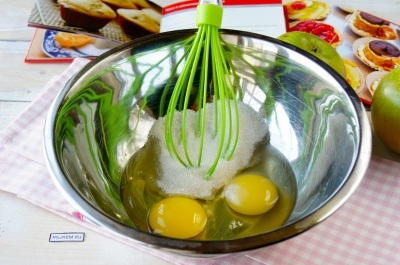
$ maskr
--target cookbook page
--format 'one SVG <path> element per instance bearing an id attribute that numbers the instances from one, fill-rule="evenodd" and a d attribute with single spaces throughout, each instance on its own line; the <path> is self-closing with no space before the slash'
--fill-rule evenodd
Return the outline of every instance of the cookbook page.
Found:
<path id="1" fill-rule="evenodd" d="M 223 3 L 223 18 L 221 28 L 228 29 L 232 29 L 246 31 L 260 34 L 272 37 L 277 37 L 285 32 L 286 32 L 286 21 L 281 0 L 225 0 Z M 162 11 L 161 27 L 160 31 L 162 32 L 183 29 L 196 28 L 196 7 L 199 1 L 182 1 L 164 7 Z"/>
<path id="2" fill-rule="evenodd" d="M 155 2 L 146 0 L 119 1 L 73 0 L 37 0 L 28 20 L 28 26 L 47 29 L 77 33 L 118 41 L 122 43 L 144 36 L 152 34 L 159 33 L 162 6 L 171 2 L 169 1 L 159 1 Z"/>

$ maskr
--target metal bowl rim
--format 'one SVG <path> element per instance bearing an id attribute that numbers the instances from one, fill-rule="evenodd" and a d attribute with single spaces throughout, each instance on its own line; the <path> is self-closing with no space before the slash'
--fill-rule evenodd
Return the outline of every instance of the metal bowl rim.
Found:
<path id="1" fill-rule="evenodd" d="M 260 39 L 293 50 L 318 63 L 337 80 L 344 84 L 344 88 L 356 110 L 361 128 L 360 137 L 359 152 L 352 171 L 340 188 L 325 204 L 307 216 L 296 222 L 264 234 L 231 240 L 207 241 L 184 240 L 169 238 L 152 234 L 135 229 L 112 219 L 97 209 L 80 196 L 68 179 L 64 178 L 64 173 L 56 158 L 54 129 L 56 117 L 62 101 L 69 91 L 70 87 L 88 71 L 99 62 L 130 47 L 157 40 L 158 38 L 180 36 L 193 34 L 196 30 L 191 29 L 155 34 L 137 39 L 121 45 L 106 52 L 87 64 L 72 77 L 57 95 L 50 108 L 45 122 L 44 135 L 44 148 L 47 167 L 54 182 L 65 198 L 79 211 L 91 221 L 125 238 L 152 248 L 162 249 L 181 254 L 190 255 L 211 256 L 246 251 L 274 244 L 295 236 L 308 230 L 324 220 L 340 208 L 356 189 L 361 181 L 367 169 L 371 157 L 372 141 L 371 130 L 366 112 L 356 93 L 339 74 L 320 59 L 294 46 L 279 40 L 263 35 L 235 30 L 221 30 L 221 33 L 237 35 Z"/>

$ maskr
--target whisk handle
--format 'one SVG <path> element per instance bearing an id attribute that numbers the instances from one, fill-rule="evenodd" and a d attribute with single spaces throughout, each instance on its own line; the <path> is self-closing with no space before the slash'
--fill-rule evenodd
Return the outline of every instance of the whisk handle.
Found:
<path id="1" fill-rule="evenodd" d="M 222 0 L 199 0 L 199 3 L 197 4 L 213 4 L 217 5 L 222 6 Z"/>
<path id="2" fill-rule="evenodd" d="M 197 7 L 196 12 L 196 23 L 199 28 L 202 25 L 211 25 L 220 28 L 222 23 L 223 9 L 222 4 L 217 3 L 221 1 L 200 1 L 199 5 Z M 216 4 L 212 3 L 210 2 L 216 2 Z M 202 3 L 202 2 L 206 2 L 207 3 Z"/>

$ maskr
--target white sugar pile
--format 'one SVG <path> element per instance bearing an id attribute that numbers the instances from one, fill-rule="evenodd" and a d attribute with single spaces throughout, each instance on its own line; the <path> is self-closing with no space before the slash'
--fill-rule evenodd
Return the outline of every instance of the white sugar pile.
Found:
<path id="1" fill-rule="evenodd" d="M 222 158 L 219 161 L 216 169 L 208 181 L 206 178 L 207 172 L 213 163 L 217 153 L 220 134 L 214 135 L 214 123 L 215 125 L 214 112 L 215 108 L 213 102 L 206 105 L 206 125 L 202 161 L 199 167 L 195 166 L 186 168 L 174 157 L 170 155 L 166 146 L 165 137 L 165 118 L 160 118 L 154 123 L 149 135 L 149 137 L 155 137 L 159 154 L 159 161 L 161 170 L 158 182 L 159 187 L 167 194 L 172 195 L 182 195 L 200 199 L 211 199 L 215 196 L 215 192 L 223 186 L 232 177 L 240 170 L 247 167 L 253 154 L 254 150 L 258 143 L 269 139 L 268 128 L 264 120 L 259 114 L 246 104 L 238 102 L 239 116 L 239 138 L 235 152 L 231 159 L 228 161 Z M 199 151 L 199 138 L 196 132 L 198 113 L 188 109 L 187 114 L 186 134 L 187 136 L 187 147 L 192 161 L 196 163 Z M 175 145 L 179 154 L 184 158 L 182 145 L 180 143 L 182 112 L 175 112 L 174 116 L 173 133 Z M 234 120 L 232 132 L 236 132 L 236 123 Z M 233 112 L 233 100 L 230 105 Z"/>

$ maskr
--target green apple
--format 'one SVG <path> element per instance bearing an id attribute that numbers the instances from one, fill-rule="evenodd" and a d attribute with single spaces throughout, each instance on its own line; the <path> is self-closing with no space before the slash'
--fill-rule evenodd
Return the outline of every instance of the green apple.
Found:
<path id="1" fill-rule="evenodd" d="M 376 134 L 381 141 L 390 149 L 400 154 L 400 68 L 394 68 L 380 80 L 372 99 L 371 112 L 371 119 Z"/>
<path id="2" fill-rule="evenodd" d="M 346 69 L 341 56 L 330 44 L 318 37 L 310 33 L 298 31 L 293 31 L 282 34 L 277 38 L 280 40 L 286 42 L 304 50 L 308 52 L 317 57 L 326 63 L 332 68 L 338 72 L 343 78 L 346 78 Z"/>

